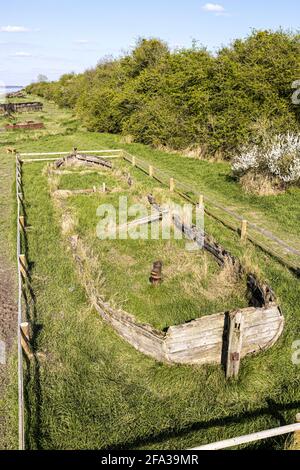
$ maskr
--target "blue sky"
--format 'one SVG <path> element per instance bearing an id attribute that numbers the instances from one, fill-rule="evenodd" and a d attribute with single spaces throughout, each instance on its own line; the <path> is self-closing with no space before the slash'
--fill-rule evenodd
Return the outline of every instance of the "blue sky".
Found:
<path id="1" fill-rule="evenodd" d="M 275 29 L 279 28 L 299 30 L 300 0 L 224 0 L 207 2 L 202 0 L 44 0 L 15 0 L 11 2 L 3 2 L 0 9 L 0 80 L 8 85 L 29 83 L 42 73 L 54 80 L 65 72 L 73 71 L 78 72 L 93 66 L 105 55 L 112 55 L 116 56 L 132 47 L 138 37 L 143 36 L 147 37 L 154 36 L 165 40 L 173 47 L 190 46 L 194 38 L 213 51 L 239 37 L 245 37 L 253 29 Z"/>

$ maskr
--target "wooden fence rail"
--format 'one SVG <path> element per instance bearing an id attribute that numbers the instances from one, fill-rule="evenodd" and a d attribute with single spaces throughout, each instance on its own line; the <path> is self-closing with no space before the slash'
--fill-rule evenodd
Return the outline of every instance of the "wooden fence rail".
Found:
<path id="1" fill-rule="evenodd" d="M 268 439 L 274 437 L 281 436 L 293 433 L 297 433 L 300 432 L 300 422 L 295 424 L 289 425 L 281 427 L 255 433 L 226 440 L 194 448 L 188 450 L 195 451 L 212 451 L 228 449 L 246 444 Z"/>
<path id="2" fill-rule="evenodd" d="M 196 204 L 205 205 L 205 213 L 232 230 L 239 233 L 243 241 L 247 240 L 273 257 L 282 264 L 290 269 L 295 275 L 300 276 L 300 251 L 285 242 L 268 230 L 253 223 L 231 210 L 217 203 L 209 197 L 205 196 L 193 187 L 174 178 L 171 173 L 149 165 L 150 164 L 124 151 L 123 156 L 124 160 L 132 164 L 139 169 L 162 184 L 169 187 L 170 190 L 177 193 L 190 202 Z M 270 246 L 269 241 L 287 252 L 289 256 L 296 257 L 299 261 L 288 258 Z M 230 221 L 223 216 L 228 215 L 234 222 Z M 267 243 L 262 241 L 259 237 L 266 239 Z M 217 212 L 218 210 L 222 215 Z"/>
<path id="3" fill-rule="evenodd" d="M 23 321 L 22 300 L 23 292 L 22 294 L 23 277 L 24 267 L 22 262 L 21 245 L 21 227 L 23 230 L 24 216 L 22 213 L 22 199 L 20 191 L 22 185 L 20 179 L 20 184 L 16 184 L 17 214 L 17 255 L 18 277 L 18 423 L 19 445 L 19 450 L 25 450 L 25 437 L 24 414 L 24 389 L 23 366 L 22 332 L 21 327 Z M 22 174 L 21 163 L 18 156 L 16 156 L 16 182 Z"/>
<path id="4" fill-rule="evenodd" d="M 24 215 L 23 208 L 24 202 L 22 188 L 22 163 L 28 162 L 22 157 L 30 157 L 58 155 L 69 155 L 71 152 L 54 152 L 50 153 L 24 153 L 16 156 L 16 182 L 20 184 L 16 184 L 17 212 L 17 251 L 18 273 L 18 376 L 19 414 L 19 450 L 25 450 L 24 403 L 23 355 L 22 340 L 24 344 L 24 328 L 22 306 L 23 286 L 26 263 L 26 259 L 22 258 L 22 246 L 21 237 L 26 228 L 26 221 Z M 162 183 L 173 187 L 174 191 L 181 193 L 186 197 L 190 197 L 185 192 L 191 192 L 199 197 L 197 201 L 201 206 L 208 198 L 204 199 L 202 194 L 172 178 L 172 175 L 155 168 L 131 155 L 121 150 L 96 150 L 92 151 L 81 151 L 81 153 L 97 153 L 101 154 L 116 153 L 148 174 Z M 198 447 L 190 450 L 216 450 L 229 448 L 273 437 L 287 434 L 300 432 L 300 422 L 291 425 L 260 432 Z M 238 340 L 234 348 L 239 349 Z M 254 244 L 259 245 L 248 236 L 248 237 Z M 29 161 L 41 161 L 38 158 Z M 240 223 L 243 219 L 238 216 Z M 173 180 L 171 185 L 169 179 Z M 267 236 L 264 230 L 260 229 Z M 284 260 L 283 264 L 288 264 Z"/>

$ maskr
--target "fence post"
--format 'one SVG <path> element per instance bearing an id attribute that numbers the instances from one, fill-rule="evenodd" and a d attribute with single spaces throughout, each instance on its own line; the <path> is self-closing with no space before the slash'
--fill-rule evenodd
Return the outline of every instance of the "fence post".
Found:
<path id="1" fill-rule="evenodd" d="M 174 178 L 170 178 L 170 191 L 173 192 L 174 192 L 175 188 L 175 183 Z"/>
<path id="2" fill-rule="evenodd" d="M 28 322 L 24 322 L 26 323 L 21 323 L 20 327 L 21 331 L 21 342 L 22 348 L 25 353 L 30 360 L 33 356 L 32 350 L 30 344 L 30 327 Z"/>
<path id="3" fill-rule="evenodd" d="M 149 175 L 152 179 L 154 173 L 153 168 L 153 167 L 151 164 L 149 167 Z"/>
<path id="4" fill-rule="evenodd" d="M 243 220 L 241 226 L 241 240 L 244 241 L 247 239 L 247 232 L 248 226 L 248 222 L 247 220 Z"/>
<path id="5" fill-rule="evenodd" d="M 205 196 L 201 195 L 199 197 L 199 206 L 202 207 L 204 206 L 204 197 Z"/>
<path id="6" fill-rule="evenodd" d="M 19 219 L 19 223 L 22 229 L 25 230 L 26 227 L 25 222 L 25 218 L 24 216 L 20 216 Z"/>
<path id="7" fill-rule="evenodd" d="M 226 375 L 227 378 L 237 378 L 239 373 L 241 357 L 243 334 L 244 318 L 242 312 L 234 312 L 229 315 L 228 347 Z"/>
<path id="8" fill-rule="evenodd" d="M 24 279 L 27 278 L 27 265 L 26 256 L 22 254 L 19 257 L 20 266 L 20 270 L 22 275 Z"/>
<path id="9" fill-rule="evenodd" d="M 132 166 L 135 167 L 136 165 L 136 157 L 133 156 L 132 159 Z"/>

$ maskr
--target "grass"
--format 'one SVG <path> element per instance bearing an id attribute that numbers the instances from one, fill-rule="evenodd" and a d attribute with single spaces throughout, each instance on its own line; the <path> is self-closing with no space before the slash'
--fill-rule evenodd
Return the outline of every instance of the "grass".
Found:
<path id="1" fill-rule="evenodd" d="M 45 129 L 37 130 L 23 130 L 0 132 L 0 145 L 12 146 L 16 146 L 18 143 L 26 141 L 37 141 L 42 137 L 63 134 L 70 132 L 72 133 L 78 129 L 78 123 L 69 111 L 60 109 L 54 103 L 50 103 L 40 97 L 35 100 L 42 102 L 44 106 L 43 111 L 12 114 L 11 118 L 0 114 L 0 128 L 4 128 L 5 124 L 22 123 L 28 121 L 41 122 L 45 124 Z M 22 102 L 33 101 L 32 97 L 28 96 L 21 99 L 10 99 L 9 102 Z"/>
<path id="2" fill-rule="evenodd" d="M 39 333 L 35 340 L 37 350 L 46 352 L 46 359 L 30 369 L 29 402 L 29 448 L 65 449 L 76 448 L 137 448 L 178 449 L 278 425 L 283 422 L 292 422 L 299 405 L 299 376 L 291 361 L 291 345 L 299 330 L 299 315 L 295 309 L 299 298 L 298 281 L 269 258 L 249 247 L 246 254 L 253 264 L 262 265 L 262 273 L 268 277 L 280 296 L 287 322 L 284 336 L 272 350 L 244 361 L 239 382 L 227 383 L 220 367 L 170 367 L 155 362 L 138 353 L 121 339 L 90 309 L 65 243 L 61 236 L 58 217 L 54 211 L 41 165 L 36 164 L 25 171 L 24 182 L 26 202 L 28 209 L 28 223 L 34 227 L 28 234 L 29 259 L 33 264 L 31 274 L 36 295 L 35 318 Z M 224 242 L 233 236 L 212 221 L 208 228 Z M 237 240 L 231 240 L 230 247 L 236 254 L 243 255 Z M 265 444 L 277 448 L 283 447 L 283 440 L 275 440 Z"/>
<path id="3" fill-rule="evenodd" d="M 5 268 L 9 269 L 14 265 L 14 241 L 15 227 L 13 189 L 14 185 L 14 158 L 0 152 L 0 249 L 0 260 L 5 263 Z M 8 382 L 6 396 L 1 393 L 0 400 L 0 449 L 12 449 L 16 447 L 17 443 L 17 415 L 16 396 L 17 366 L 14 352 L 8 358 L 8 364 L 6 368 L 8 375 Z M 4 268 L 3 264 L 0 268 Z"/>
<path id="4" fill-rule="evenodd" d="M 37 351 L 44 352 L 45 357 L 26 366 L 27 449 L 183 449 L 293 422 L 300 407 L 300 368 L 292 363 L 292 343 L 300 338 L 300 299 L 299 280 L 274 260 L 250 244 L 242 245 L 237 235 L 207 216 L 206 230 L 235 255 L 269 281 L 277 294 L 286 319 L 286 324 L 283 336 L 271 350 L 244 360 L 238 381 L 227 382 L 220 367 L 201 367 L 169 366 L 158 363 L 137 352 L 104 323 L 90 307 L 65 241 L 61 234 L 60 221 L 50 196 L 43 163 L 24 167 L 24 190 L 29 224 L 33 227 L 28 233 L 28 255 L 36 303 L 30 305 L 30 317 L 35 326 L 34 346 Z M 138 145 L 127 145 L 127 149 L 171 172 L 177 177 L 190 181 L 232 206 L 247 209 L 249 196 L 243 196 L 238 185 L 229 179 L 228 165 L 200 162 L 160 152 Z M 119 137 L 89 133 L 78 132 L 71 135 L 41 136 L 39 140 L 28 140 L 24 135 L 17 143 L 19 151 L 45 151 L 70 150 L 73 146 L 84 147 L 114 148 L 122 146 Z M 294 196 L 299 201 L 299 192 L 294 191 L 271 201 L 264 210 L 262 200 L 250 197 L 248 210 L 274 221 L 274 228 L 297 237 L 297 227 L 286 224 L 289 204 L 295 225 L 299 208 L 290 204 Z M 248 445 L 250 449 L 282 449 L 287 441 L 285 437 Z M 16 396 L 13 386 L 3 405 L 8 410 L 16 410 Z M 10 179 L 14 168 L 9 168 Z"/>
<path id="5" fill-rule="evenodd" d="M 190 252 L 185 250 L 185 240 L 176 240 L 172 231 L 172 240 L 151 240 L 151 227 L 144 226 L 148 240 L 98 240 L 96 228 L 98 223 L 97 208 L 102 204 L 110 204 L 117 209 L 116 214 L 119 219 L 119 197 L 128 197 L 128 206 L 134 203 L 142 204 L 147 207 L 149 216 L 150 206 L 145 196 L 151 191 L 160 205 L 171 197 L 171 193 L 154 180 L 150 181 L 138 170 L 131 171 L 134 184 L 130 189 L 123 177 L 132 169 L 121 161 L 115 161 L 115 170 L 99 172 L 92 174 L 73 174 L 60 175 L 57 185 L 61 189 L 83 189 L 95 186 L 99 188 L 104 181 L 111 190 L 109 194 L 95 194 L 88 196 L 74 196 L 68 199 L 68 207 L 78 224 L 74 229 L 85 241 L 86 246 L 92 247 L 98 271 L 94 273 L 95 279 L 102 272 L 99 290 L 104 297 L 115 305 L 133 314 L 140 322 L 152 324 L 156 328 L 164 330 L 170 326 L 180 324 L 210 314 L 230 310 L 247 306 L 246 295 L 246 279 L 237 279 L 229 265 L 221 269 L 213 258 L 204 251 Z M 155 260 L 162 260 L 164 280 L 161 286 L 153 288 L 149 281 L 152 265 Z M 152 224 L 152 229 L 161 230 L 161 223 Z M 179 202 L 179 198 L 175 196 L 174 201 Z M 139 217 L 133 215 L 129 220 Z"/>

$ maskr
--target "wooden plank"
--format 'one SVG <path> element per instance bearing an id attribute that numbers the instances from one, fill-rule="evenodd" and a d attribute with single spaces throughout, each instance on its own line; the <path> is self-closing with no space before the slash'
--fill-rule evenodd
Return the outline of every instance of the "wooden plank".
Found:
<path id="1" fill-rule="evenodd" d="M 27 156 L 45 156 L 64 155 L 69 155 L 73 152 L 70 151 L 66 151 L 68 152 L 47 152 L 27 153 L 22 153 L 18 154 L 22 157 Z M 104 153 L 121 153 L 124 151 L 120 150 L 104 149 L 106 150 L 78 150 L 78 153 L 86 154 L 93 153 L 103 154 Z"/>
<path id="2" fill-rule="evenodd" d="M 222 441 L 190 449 L 190 451 L 201 451 L 220 450 L 234 447 L 258 441 L 263 440 L 274 437 L 289 434 L 300 431 L 300 423 L 294 424 L 259 432 Z"/>
<path id="3" fill-rule="evenodd" d="M 155 222 L 161 220 L 162 216 L 162 214 L 168 213 L 168 211 L 166 210 L 161 213 L 152 215 L 148 217 L 141 218 L 128 223 L 117 227 L 117 228 L 118 231 L 122 231 L 127 230 L 131 228 L 141 226 L 139 225 L 144 225 Z"/>
<path id="4" fill-rule="evenodd" d="M 229 323 L 228 342 L 227 365 L 226 370 L 226 374 L 227 378 L 237 378 L 239 373 L 241 357 L 243 337 L 243 332 L 244 322 L 243 313 L 239 311 L 238 312 L 234 312 L 229 315 Z"/>

